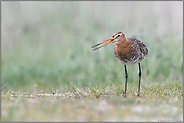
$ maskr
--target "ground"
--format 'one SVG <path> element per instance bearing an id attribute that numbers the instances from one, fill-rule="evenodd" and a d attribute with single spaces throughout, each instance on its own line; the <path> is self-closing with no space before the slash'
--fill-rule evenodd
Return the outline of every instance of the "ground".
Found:
<path id="1" fill-rule="evenodd" d="M 8 93 L 2 94 L 1 98 L 2 102 L 1 106 L 3 111 L 2 114 L 2 121 L 59 121 L 141 121 L 161 121 L 183 121 L 183 97 L 182 86 L 176 84 L 174 85 L 171 84 L 166 87 L 160 85 L 142 89 L 141 96 L 139 97 L 137 96 L 136 89 L 132 89 L 128 94 L 126 98 L 123 97 L 123 91 L 121 88 L 107 89 L 90 89 L 89 87 L 81 88 L 77 88 L 76 85 L 74 90 L 70 92 L 66 91 L 65 93 L 57 93 L 56 91 L 50 92 L 37 92 L 17 92 L 17 93 L 9 91 Z M 172 88 L 175 86 L 175 89 Z"/>

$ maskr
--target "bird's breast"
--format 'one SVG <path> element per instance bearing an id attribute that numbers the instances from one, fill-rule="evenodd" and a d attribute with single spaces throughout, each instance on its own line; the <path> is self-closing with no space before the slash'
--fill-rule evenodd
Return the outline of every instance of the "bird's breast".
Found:
<path id="1" fill-rule="evenodd" d="M 130 62 L 132 56 L 135 56 L 134 51 L 133 53 L 130 47 L 131 46 L 123 47 L 119 47 L 116 45 L 114 49 L 114 54 L 115 56 L 118 60 L 119 61 L 123 64 L 126 65 L 128 65 Z"/>

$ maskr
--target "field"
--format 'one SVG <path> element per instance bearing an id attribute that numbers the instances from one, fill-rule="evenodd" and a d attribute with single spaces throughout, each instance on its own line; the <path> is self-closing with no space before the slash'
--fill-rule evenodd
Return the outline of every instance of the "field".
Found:
<path id="1" fill-rule="evenodd" d="M 112 121 L 183 121 L 183 57 L 182 53 L 183 49 L 183 9 L 182 2 L 145 2 L 147 1 L 135 2 L 126 1 L 120 2 L 85 1 L 75 2 L 45 2 L 1 2 L 1 95 L 1 121 L 7 121 L 11 122 L 16 121 Z M 113 51 L 115 44 L 111 44 L 98 50 L 93 52 L 91 46 L 110 38 L 115 31 L 120 31 L 124 32 L 126 37 L 134 37 L 144 42 L 148 49 L 149 54 L 141 63 L 142 72 L 141 89 L 141 96 L 137 98 L 138 74 L 138 65 L 127 66 L 128 70 L 128 83 L 127 98 L 123 98 L 125 77 L 124 67 L 115 57 Z"/>

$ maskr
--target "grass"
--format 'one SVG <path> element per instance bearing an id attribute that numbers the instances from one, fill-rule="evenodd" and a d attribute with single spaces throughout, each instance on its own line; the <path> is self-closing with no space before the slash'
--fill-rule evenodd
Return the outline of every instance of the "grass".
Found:
<path id="1" fill-rule="evenodd" d="M 8 91 L 8 93 L 3 93 L 2 98 L 2 119 L 9 122 L 14 121 L 182 121 L 183 107 L 182 103 L 183 99 L 183 95 L 182 86 L 178 84 L 169 84 L 164 87 L 162 84 L 152 85 L 146 88 L 143 88 L 141 92 L 141 96 L 139 97 L 136 96 L 137 89 L 133 88 L 134 89 L 129 90 L 128 94 L 126 98 L 123 97 L 123 91 L 121 87 L 109 86 L 105 88 L 91 88 L 87 87 L 83 88 L 79 88 L 71 83 L 72 91 L 65 90 L 65 92 L 60 93 L 59 90 L 54 90 L 47 92 L 42 91 L 28 92 L 24 92 L 22 91 L 18 92 Z M 15 113 L 19 111 L 21 113 Z"/>
<path id="2" fill-rule="evenodd" d="M 90 2 L 85 1 L 75 2 L 7 2 L 3 1 L 1 11 L 2 18 L 1 29 L 2 34 L 1 49 L 1 77 L 2 121 L 102 121 L 129 121 L 137 121 L 178 120 L 182 120 L 182 115 L 183 85 L 182 42 L 183 38 L 182 31 L 182 2 Z M 141 90 L 141 98 L 136 96 L 138 81 L 138 65 L 127 66 L 128 70 L 128 97 L 123 99 L 125 77 L 124 66 L 118 62 L 113 53 L 113 49 L 115 45 L 109 45 L 97 51 L 93 52 L 91 46 L 110 38 L 112 34 L 117 31 L 123 31 L 127 37 L 134 37 L 144 42 L 148 49 L 149 54 L 146 59 L 141 62 L 142 73 Z"/>

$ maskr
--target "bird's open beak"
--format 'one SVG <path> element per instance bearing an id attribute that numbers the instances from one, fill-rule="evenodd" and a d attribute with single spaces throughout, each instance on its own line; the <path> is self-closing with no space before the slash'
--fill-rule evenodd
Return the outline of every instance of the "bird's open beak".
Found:
<path id="1" fill-rule="evenodd" d="M 98 46 L 100 47 L 98 47 L 92 50 L 94 51 L 106 45 L 114 42 L 114 38 L 110 38 L 112 39 L 109 39 L 105 41 L 100 43 L 93 46 L 91 47 L 93 48 L 97 46 Z M 100 44 L 101 46 L 99 46 Z"/>

